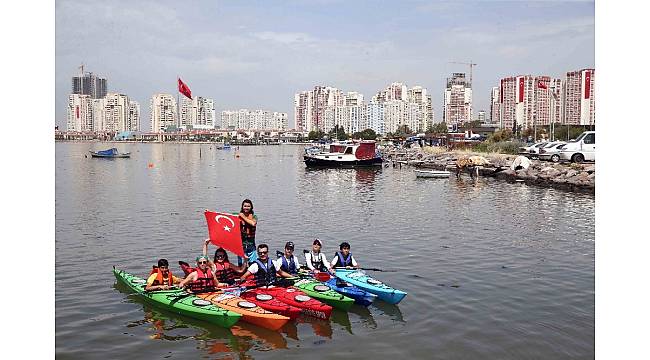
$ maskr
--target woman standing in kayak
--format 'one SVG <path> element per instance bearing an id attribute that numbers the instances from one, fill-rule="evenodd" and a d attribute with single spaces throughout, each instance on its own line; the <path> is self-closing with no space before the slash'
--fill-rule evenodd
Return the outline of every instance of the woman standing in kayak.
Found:
<path id="1" fill-rule="evenodd" d="M 245 199 L 242 203 L 239 215 L 240 223 L 240 229 L 243 247 L 245 254 L 244 258 L 238 256 L 238 265 L 247 267 L 249 262 L 250 263 L 254 262 L 257 258 L 256 246 L 255 241 L 255 236 L 257 221 L 254 216 L 253 204 L 250 199 Z"/>
<path id="2" fill-rule="evenodd" d="M 312 251 L 306 254 L 305 255 L 307 266 L 311 271 L 317 270 L 320 271 L 332 271 L 331 265 L 327 260 L 325 255 L 319 251 L 322 249 L 322 243 L 318 238 L 313 241 Z"/>
<path id="3" fill-rule="evenodd" d="M 235 284 L 235 279 L 245 272 L 245 267 L 236 266 L 230 263 L 228 257 L 227 253 L 224 248 L 219 247 L 214 254 L 214 260 L 209 262 L 209 266 L 214 273 L 219 282 L 231 285 Z M 207 248 L 210 240 L 209 238 L 204 241 L 203 248 L 203 255 L 207 257 Z"/>

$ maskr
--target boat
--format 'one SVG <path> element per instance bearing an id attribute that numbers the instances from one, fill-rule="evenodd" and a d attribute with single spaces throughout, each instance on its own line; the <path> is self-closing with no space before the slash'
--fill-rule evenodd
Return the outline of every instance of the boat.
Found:
<path id="1" fill-rule="evenodd" d="M 374 294 L 380 299 L 391 304 L 398 304 L 407 294 L 406 292 L 399 290 L 393 288 L 369 276 L 361 270 L 347 269 L 336 269 L 335 272 L 336 277 Z"/>
<path id="2" fill-rule="evenodd" d="M 117 280 L 127 286 L 147 302 L 153 305 L 170 311 L 179 314 L 211 323 L 224 328 L 230 328 L 242 318 L 241 314 L 216 306 L 209 301 L 198 297 L 181 289 L 176 289 L 157 291 L 145 291 L 146 280 L 133 275 L 122 270 L 119 270 L 113 267 L 113 273 Z"/>
<path id="3" fill-rule="evenodd" d="M 117 149 L 118 148 L 110 148 L 112 149 L 97 151 L 98 152 L 92 151 L 88 151 L 90 152 L 92 157 L 103 158 L 129 158 L 130 156 L 130 152 L 123 153 L 119 153 Z"/>
<path id="4" fill-rule="evenodd" d="M 354 285 L 323 272 L 315 274 L 315 278 L 327 285 L 334 290 L 339 293 L 353 299 L 355 304 L 363 306 L 369 306 L 378 296 L 374 294 L 366 291 Z"/>
<path id="5" fill-rule="evenodd" d="M 242 315 L 242 321 L 247 322 L 262 327 L 273 330 L 277 330 L 283 327 L 290 319 L 289 317 L 277 314 L 264 309 L 253 303 L 234 294 L 219 292 L 210 292 L 212 293 L 197 294 L 197 297 L 211 302 L 218 307 L 238 313 Z"/>
<path id="6" fill-rule="evenodd" d="M 446 178 L 450 176 L 452 172 L 441 170 L 416 170 L 418 169 L 414 170 L 416 177 L 427 178 Z"/>
<path id="7" fill-rule="evenodd" d="M 301 314 L 307 315 L 326 320 L 330 318 L 332 311 L 332 306 L 324 303 L 307 295 L 302 291 L 292 286 L 288 287 L 264 286 L 266 287 L 258 287 L 248 290 L 244 293 L 242 293 L 242 297 L 247 298 L 244 295 L 248 293 L 256 295 L 269 295 L 278 300 L 284 303 L 301 309 Z M 244 286 L 256 286 L 252 283 L 245 283 Z"/>
<path id="8" fill-rule="evenodd" d="M 347 311 L 351 308 L 354 303 L 354 299 L 353 299 L 333 290 L 330 286 L 312 278 L 303 278 L 296 281 L 293 286 L 299 289 L 308 295 L 340 310 Z"/>
<path id="9" fill-rule="evenodd" d="M 292 320 L 298 318 L 302 311 L 302 309 L 285 303 L 279 300 L 275 297 L 269 294 L 263 293 L 263 291 L 257 292 L 253 290 L 246 290 L 240 294 L 240 297 L 255 304 L 260 307 L 271 312 L 288 317 Z"/>
<path id="10" fill-rule="evenodd" d="M 305 165 L 309 167 L 344 167 L 367 166 L 381 166 L 383 160 L 376 147 L 376 142 L 372 140 L 362 140 L 357 142 L 339 143 L 331 143 L 328 152 L 323 151 L 316 153 L 305 152 L 304 157 Z"/>

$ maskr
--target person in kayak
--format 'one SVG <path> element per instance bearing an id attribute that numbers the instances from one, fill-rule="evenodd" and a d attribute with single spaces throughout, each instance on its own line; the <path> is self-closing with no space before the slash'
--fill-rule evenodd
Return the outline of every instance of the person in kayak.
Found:
<path id="1" fill-rule="evenodd" d="M 293 242 L 290 241 L 285 244 L 284 255 L 279 258 L 275 261 L 275 268 L 280 269 L 288 275 L 292 277 L 297 275 L 300 265 L 298 258 L 293 253 L 295 247 Z"/>
<path id="2" fill-rule="evenodd" d="M 244 249 L 245 255 L 243 258 L 238 256 L 238 266 L 242 266 L 246 267 L 250 263 L 254 262 L 257 258 L 256 250 L 255 237 L 257 221 L 254 216 L 253 204 L 250 199 L 245 199 L 242 203 L 239 215 L 240 223 L 240 228 L 242 243 Z"/>
<path id="3" fill-rule="evenodd" d="M 312 251 L 305 254 L 307 266 L 311 271 L 332 271 L 331 265 L 327 260 L 325 254 L 321 253 L 322 243 L 319 239 L 314 239 L 312 247 Z"/>
<path id="4" fill-rule="evenodd" d="M 275 284 L 277 279 L 277 275 L 284 277 L 291 277 L 291 275 L 276 267 L 274 263 L 268 255 L 268 246 L 265 244 L 261 244 L 257 246 L 257 252 L 258 258 L 249 266 L 247 270 L 241 278 L 243 280 L 253 275 L 255 279 L 256 285 L 265 286 Z"/>
<path id="5" fill-rule="evenodd" d="M 149 277 L 146 282 L 145 291 L 166 290 L 170 288 L 175 284 L 179 284 L 181 281 L 181 279 L 173 275 L 169 269 L 169 265 L 167 259 L 158 259 L 158 266 L 154 268 L 151 272 Z"/>
<path id="6" fill-rule="evenodd" d="M 350 252 L 350 244 L 346 242 L 340 243 L 340 251 L 336 252 L 332 260 L 331 265 L 334 268 L 338 267 L 341 268 L 352 269 L 356 269 L 360 267 Z"/>
<path id="7" fill-rule="evenodd" d="M 208 265 L 209 259 L 207 255 L 202 255 L 196 258 L 197 266 L 193 272 L 188 275 L 184 280 L 180 282 L 179 287 L 183 288 L 187 286 L 187 289 L 191 292 L 196 293 L 216 291 L 218 287 L 228 286 L 225 284 L 220 284 L 215 274 Z"/>
<path id="8" fill-rule="evenodd" d="M 210 269 L 215 273 L 216 277 L 220 283 L 225 283 L 232 286 L 236 281 L 236 278 L 240 276 L 244 272 L 245 268 L 242 266 L 236 266 L 229 262 L 227 253 L 224 248 L 219 247 L 214 254 L 214 260 L 209 262 Z M 204 240 L 203 249 L 203 255 L 207 257 L 207 248 L 210 240 L 209 238 Z"/>

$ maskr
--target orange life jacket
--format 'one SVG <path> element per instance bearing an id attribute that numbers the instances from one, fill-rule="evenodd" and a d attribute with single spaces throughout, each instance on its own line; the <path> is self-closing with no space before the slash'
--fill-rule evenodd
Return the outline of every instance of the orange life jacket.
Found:
<path id="1" fill-rule="evenodd" d="M 162 285 L 166 282 L 163 280 L 163 276 L 162 273 L 157 266 L 153 266 L 153 268 L 151 272 L 150 271 L 150 275 L 156 273 L 156 278 L 153 282 L 152 285 Z M 171 270 L 168 270 L 168 272 L 167 285 L 172 286 L 173 284 L 173 276 Z"/>

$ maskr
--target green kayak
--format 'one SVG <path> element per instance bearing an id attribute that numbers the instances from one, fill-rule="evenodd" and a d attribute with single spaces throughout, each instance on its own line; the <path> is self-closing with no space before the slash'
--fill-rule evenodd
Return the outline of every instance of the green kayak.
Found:
<path id="1" fill-rule="evenodd" d="M 113 268 L 113 271 L 116 278 L 138 294 L 146 301 L 154 305 L 179 314 L 208 322 L 224 328 L 230 328 L 240 319 L 242 315 L 216 306 L 209 301 L 201 299 L 183 290 L 178 289 L 146 292 L 144 289 L 146 285 L 146 280 L 135 276 L 124 271 Z"/>
<path id="2" fill-rule="evenodd" d="M 296 281 L 293 286 L 299 289 L 308 295 L 316 299 L 326 303 L 336 308 L 344 311 L 348 311 L 354 303 L 353 299 L 345 296 L 337 292 L 327 285 L 319 281 L 312 278 L 303 278 Z"/>

